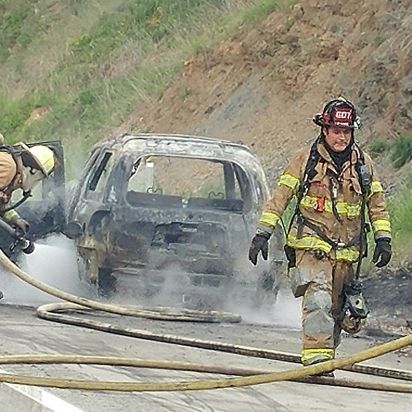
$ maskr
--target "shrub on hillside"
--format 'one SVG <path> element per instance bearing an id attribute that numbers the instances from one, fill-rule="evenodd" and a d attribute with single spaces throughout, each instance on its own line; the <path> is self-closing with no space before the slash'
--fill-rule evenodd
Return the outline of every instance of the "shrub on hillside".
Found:
<path id="1" fill-rule="evenodd" d="M 391 160 L 395 168 L 399 168 L 401 167 L 412 159 L 412 136 L 399 136 L 394 142 L 391 151 Z"/>
<path id="2" fill-rule="evenodd" d="M 395 245 L 394 249 L 398 251 L 399 254 L 405 254 L 409 255 L 409 251 L 412 243 L 412 175 L 410 175 L 403 189 L 394 197 L 388 200 L 388 207 L 391 217 L 391 224 Z"/>
<path id="3" fill-rule="evenodd" d="M 377 139 L 378 140 L 374 140 L 368 144 L 368 153 L 373 157 L 375 157 L 389 150 L 389 144 L 383 140 Z"/>

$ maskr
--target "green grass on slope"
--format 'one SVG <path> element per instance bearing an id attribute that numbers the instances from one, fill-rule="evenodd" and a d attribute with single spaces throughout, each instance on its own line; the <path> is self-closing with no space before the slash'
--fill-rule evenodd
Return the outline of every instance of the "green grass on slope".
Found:
<path id="1" fill-rule="evenodd" d="M 63 55 L 58 64 L 45 80 L 33 85 L 33 90 L 20 100 L 0 95 L 0 130 L 5 132 L 9 141 L 22 140 L 42 140 L 50 138 L 60 138 L 67 142 L 79 140 L 78 145 L 84 150 L 101 137 L 104 131 L 117 126 L 146 99 L 161 95 L 185 60 L 194 54 L 205 50 L 216 42 L 248 27 L 274 10 L 278 2 L 274 0 L 247 0 L 236 2 L 224 0 L 146 0 L 138 1 L 126 0 L 113 12 L 105 13 L 86 31 L 80 35 L 67 39 Z M 46 106 L 49 110 L 47 115 L 34 122 L 27 122 L 32 109 L 38 106 Z M 0 5 L 3 14 L 15 10 L 28 2 L 21 0 L 15 2 L 3 1 Z M 85 7 L 83 1 L 70 1 L 71 7 Z"/>
<path id="2" fill-rule="evenodd" d="M 403 254 L 403 252 L 407 252 L 406 256 L 409 256 L 409 262 L 412 262 L 412 257 L 410 257 L 410 249 L 412 245 L 412 175 L 411 175 L 402 191 L 392 198 L 388 203 L 391 219 L 392 230 L 394 238 L 394 244 L 395 248 L 399 253 L 397 254 Z"/>
<path id="3" fill-rule="evenodd" d="M 400 168 L 405 164 L 412 160 L 412 135 L 399 135 L 394 139 L 390 142 L 385 141 L 380 139 L 374 140 L 368 144 L 368 150 L 370 154 L 374 157 L 388 153 L 391 161 L 395 168 Z"/>
<path id="4" fill-rule="evenodd" d="M 31 0 L 4 0 L 0 2 L 0 63 L 2 63 L 9 57 L 12 52 L 13 48 L 26 48 L 31 44 L 33 30 L 39 30 L 40 20 L 35 18 L 36 8 L 31 6 Z"/>
<path id="5" fill-rule="evenodd" d="M 406 136 L 408 135 L 402 135 L 397 137 L 393 144 L 391 155 L 391 159 L 394 167 L 399 168 L 410 161 L 412 158 L 412 135 Z"/>
<path id="6" fill-rule="evenodd" d="M 100 59 L 105 58 L 107 53 L 115 49 L 128 41 L 137 41 L 144 51 L 149 51 L 150 47 L 161 42 L 167 43 L 176 36 L 176 32 L 182 31 L 192 32 L 196 30 L 193 23 L 199 23 L 196 18 L 197 14 L 206 17 L 220 13 L 217 9 L 213 10 L 213 6 L 222 7 L 225 2 L 221 0 L 176 0 L 166 2 L 162 0 L 146 0 L 123 5 L 118 9 L 116 14 L 107 14 L 103 16 L 98 25 L 89 32 L 82 35 L 70 42 L 69 49 L 71 60 L 77 63 L 95 63 Z"/>
<path id="7" fill-rule="evenodd" d="M 0 94 L 16 98 L 20 98 L 42 82 L 55 68 L 67 52 L 67 40 L 78 36 L 93 27 L 105 13 L 113 11 L 127 0 L 39 0 L 35 1 L 9 0 L 3 10 L 0 22 L 2 26 L 0 47 L 3 51 L 0 61 Z M 17 21 L 13 18 L 14 14 L 26 16 Z M 26 38 L 25 42 L 19 41 Z"/>

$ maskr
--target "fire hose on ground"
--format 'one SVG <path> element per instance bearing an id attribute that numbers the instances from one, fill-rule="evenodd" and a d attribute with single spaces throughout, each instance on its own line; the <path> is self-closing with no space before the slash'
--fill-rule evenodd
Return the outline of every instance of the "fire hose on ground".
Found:
<path id="1" fill-rule="evenodd" d="M 228 378 L 175 382 L 124 382 L 79 380 L 7 374 L 0 374 L 0 382 L 70 389 L 131 392 L 150 391 L 182 391 L 240 387 L 289 380 L 300 382 L 407 393 L 412 393 L 412 372 L 357 364 L 359 363 L 412 345 L 412 334 L 370 348 L 352 355 L 296 369 L 278 372 L 267 372 L 260 370 L 230 367 L 221 367 L 184 362 L 167 361 L 114 357 L 70 355 L 44 355 L 38 354 L 7 356 L 0 356 L 0 364 L 91 364 L 205 372 L 236 376 Z M 103 303 L 69 294 L 33 278 L 8 259 L 0 249 L 0 261 L 6 269 L 25 282 L 42 291 L 70 303 L 59 303 L 44 305 L 37 309 L 37 316 L 49 320 L 137 338 L 219 351 L 254 357 L 298 363 L 301 359 L 296 355 L 287 353 L 217 342 L 213 342 L 171 335 L 157 334 L 144 330 L 122 327 L 111 324 L 76 317 L 61 313 L 63 311 L 94 310 L 123 315 L 154 319 L 206 322 L 237 322 L 241 320 L 239 316 L 223 312 L 186 310 L 177 312 L 166 308 L 156 310 L 127 306 L 121 306 Z M 352 380 L 313 376 L 336 369 L 367 374 L 382 377 L 399 379 L 410 382 L 406 384 L 396 383 L 361 382 Z"/>

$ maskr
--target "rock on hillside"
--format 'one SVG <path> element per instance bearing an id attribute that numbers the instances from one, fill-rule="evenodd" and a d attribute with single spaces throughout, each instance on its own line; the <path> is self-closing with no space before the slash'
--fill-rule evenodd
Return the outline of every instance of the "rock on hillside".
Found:
<path id="1" fill-rule="evenodd" d="M 222 137 L 246 143 L 262 157 L 270 176 L 276 175 L 291 150 L 314 137 L 316 130 L 310 120 L 314 112 L 318 111 L 329 98 L 342 94 L 355 102 L 360 109 L 364 127 L 359 136 L 361 143 L 374 138 L 389 138 L 399 133 L 412 133 L 412 2 L 408 0 L 338 0 L 334 2 L 315 0 L 303 0 L 289 10 L 277 11 L 267 17 L 263 24 L 244 35 L 239 35 L 218 45 L 212 50 L 186 62 L 184 69 L 160 100 L 132 117 L 122 126 L 123 130 L 180 132 Z"/>

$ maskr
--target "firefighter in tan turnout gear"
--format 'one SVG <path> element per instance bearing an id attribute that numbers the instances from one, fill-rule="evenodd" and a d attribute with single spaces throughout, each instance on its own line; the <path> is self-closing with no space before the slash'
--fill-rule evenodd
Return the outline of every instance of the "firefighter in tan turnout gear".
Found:
<path id="1" fill-rule="evenodd" d="M 352 334 L 359 330 L 367 313 L 358 318 L 349 311 L 345 313 L 346 301 L 350 302 L 350 296 L 346 296 L 345 290 L 350 288 L 359 274 L 361 258 L 366 255 L 366 231 L 370 228 L 365 216 L 367 211 L 376 244 L 373 259 L 377 267 L 385 266 L 391 258 L 391 233 L 389 217 L 386 210 L 383 190 L 370 157 L 357 146 L 354 139 L 354 130 L 360 126 L 354 105 L 343 97 L 327 102 L 322 113 L 315 115 L 313 120 L 321 129 L 320 134 L 312 146 L 297 151 L 280 177 L 277 187 L 266 204 L 260 218 L 256 234 L 250 244 L 249 260 L 256 265 L 259 252 L 267 259 L 268 241 L 282 215 L 292 198 L 296 199 L 297 203 L 287 236 L 285 250 L 289 263 L 289 273 L 293 291 L 296 297 L 303 296 L 302 307 L 302 321 L 303 337 L 301 359 L 304 366 L 332 359 L 339 344 L 341 328 Z"/>
<path id="2" fill-rule="evenodd" d="M 24 237 L 29 228 L 28 222 L 19 215 L 9 203 L 13 193 L 18 189 L 22 189 L 22 199 L 17 203 L 20 204 L 26 199 L 31 196 L 32 189 L 41 181 L 46 178 L 53 172 L 55 164 L 54 152 L 46 146 L 41 145 L 37 145 L 29 147 L 23 143 L 13 146 L 4 145 L 4 137 L 0 134 L 0 218 L 15 229 L 17 236 Z M 0 290 L 0 299 L 4 296 Z M 32 243 L 29 248 L 33 248 Z"/>

